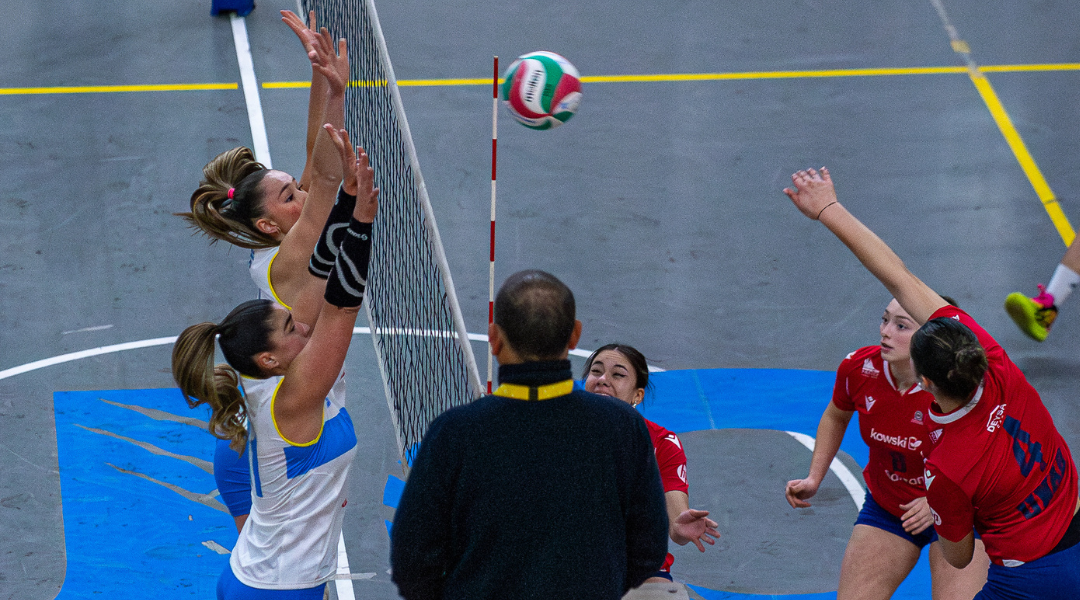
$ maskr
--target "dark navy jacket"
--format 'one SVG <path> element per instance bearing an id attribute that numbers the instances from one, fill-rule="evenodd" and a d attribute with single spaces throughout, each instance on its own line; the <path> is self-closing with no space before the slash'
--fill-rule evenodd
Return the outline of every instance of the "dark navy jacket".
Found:
<path id="1" fill-rule="evenodd" d="M 668 523 L 663 492 L 646 423 L 629 405 L 614 399 L 576 390 L 562 396 L 536 402 L 488 395 L 468 405 L 449 410 L 431 424 L 414 462 L 392 525 L 392 577 L 405 600 L 440 599 L 618 599 L 658 570 L 667 555 Z M 571 379 L 569 360 L 501 366 L 499 382 L 535 387 Z"/>

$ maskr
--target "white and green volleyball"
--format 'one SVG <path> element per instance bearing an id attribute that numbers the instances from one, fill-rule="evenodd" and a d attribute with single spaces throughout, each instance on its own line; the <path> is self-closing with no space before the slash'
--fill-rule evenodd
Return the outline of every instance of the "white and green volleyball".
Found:
<path id="1" fill-rule="evenodd" d="M 520 56 L 508 68 L 501 88 L 501 97 L 513 118 L 527 127 L 540 130 L 554 128 L 570 119 L 575 113 L 582 98 L 579 72 L 566 58 L 551 52 L 539 51 Z"/>

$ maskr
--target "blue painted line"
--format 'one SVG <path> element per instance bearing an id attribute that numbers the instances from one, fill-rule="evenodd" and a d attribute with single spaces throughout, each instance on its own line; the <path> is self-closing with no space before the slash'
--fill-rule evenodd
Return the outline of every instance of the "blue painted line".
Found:
<path id="1" fill-rule="evenodd" d="M 650 391 L 640 409 L 643 416 L 677 433 L 710 429 L 749 428 L 794 431 L 814 437 L 822 414 L 831 400 L 835 372 L 827 371 L 766 369 L 702 369 L 658 372 L 650 375 Z M 840 447 L 862 465 L 868 461 L 868 449 L 860 436 L 856 414 Z"/>
<path id="2" fill-rule="evenodd" d="M 687 586 L 706 600 L 740 600 L 744 599 L 763 600 L 769 599 L 786 600 L 828 600 L 836 598 L 836 592 L 809 594 L 783 595 L 751 595 L 739 593 L 713 590 L 696 586 L 689 585 Z"/>
<path id="3" fill-rule="evenodd" d="M 391 508 L 396 509 L 405 485 L 405 482 L 401 479 L 392 475 L 388 475 L 386 483 L 384 487 L 383 504 Z"/>
<path id="4" fill-rule="evenodd" d="M 148 593 L 159 598 L 214 598 L 217 578 L 228 563 L 228 556 L 217 554 L 202 544 L 211 540 L 230 550 L 238 538 L 232 518 L 226 513 L 188 499 L 163 486 L 135 475 L 122 472 L 108 464 L 201 494 L 215 490 L 213 475 L 184 461 L 154 454 L 129 442 L 83 429 L 87 426 L 138 440 L 178 454 L 213 461 L 214 440 L 207 431 L 170 421 L 158 421 L 138 413 L 101 402 L 100 398 L 204 419 L 206 414 L 188 409 L 178 390 L 129 390 L 55 393 L 54 400 L 67 562 L 66 577 L 58 599 L 67 600 L 88 598 L 143 599 Z"/>

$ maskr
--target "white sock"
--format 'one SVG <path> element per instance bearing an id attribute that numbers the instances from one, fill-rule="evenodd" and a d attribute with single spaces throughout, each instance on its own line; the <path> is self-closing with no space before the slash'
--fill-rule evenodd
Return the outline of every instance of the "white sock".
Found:
<path id="1" fill-rule="evenodd" d="M 1053 274 L 1046 291 L 1051 294 L 1054 298 L 1055 305 L 1059 307 L 1064 301 L 1080 284 L 1080 275 L 1063 264 L 1059 264 Z"/>

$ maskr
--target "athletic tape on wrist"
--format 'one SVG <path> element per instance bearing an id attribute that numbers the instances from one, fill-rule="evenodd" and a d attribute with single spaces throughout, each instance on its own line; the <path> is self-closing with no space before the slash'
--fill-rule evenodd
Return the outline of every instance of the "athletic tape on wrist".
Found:
<path id="1" fill-rule="evenodd" d="M 339 247 L 345 238 L 345 233 L 349 224 L 356 200 L 356 196 L 346 193 L 342 185 L 339 190 L 334 204 L 329 214 L 323 230 L 311 256 L 308 269 L 311 274 L 322 279 L 327 279 L 338 255 Z"/>
<path id="2" fill-rule="evenodd" d="M 368 266 L 371 250 L 372 224 L 359 222 L 351 218 L 340 246 L 333 268 L 328 276 L 324 297 L 328 303 L 341 307 L 356 307 L 362 303 L 368 272 Z"/>

